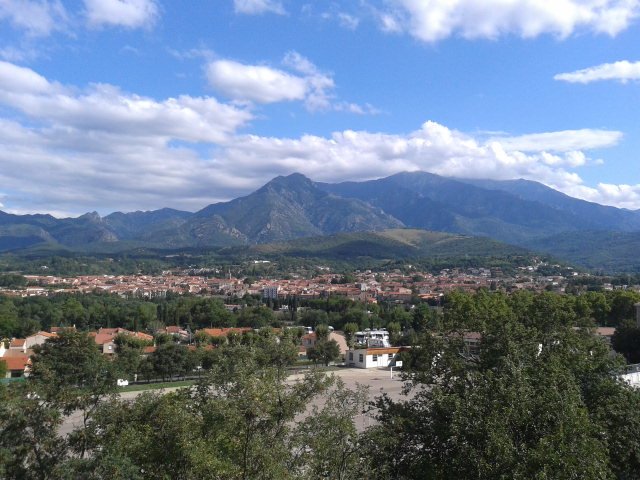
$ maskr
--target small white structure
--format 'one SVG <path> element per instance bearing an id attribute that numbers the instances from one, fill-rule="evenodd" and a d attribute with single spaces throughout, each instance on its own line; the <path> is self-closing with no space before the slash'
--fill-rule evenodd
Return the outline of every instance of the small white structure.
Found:
<path id="1" fill-rule="evenodd" d="M 387 347 L 379 348 L 367 348 L 351 350 L 346 351 L 345 362 L 347 366 L 351 367 L 367 369 L 368 368 L 384 368 L 392 366 L 395 366 L 395 359 L 400 352 L 406 350 L 406 347 Z"/>
<path id="2" fill-rule="evenodd" d="M 360 331 L 355 333 L 355 339 L 356 343 L 362 344 L 371 347 L 390 347 L 389 338 L 389 333 L 386 329 L 374 330 L 367 329 L 364 331 Z"/>
<path id="3" fill-rule="evenodd" d="M 622 380 L 629 384 L 631 386 L 636 388 L 640 388 L 640 364 L 633 365 L 629 365 L 627 368 L 627 372 L 628 373 L 621 375 Z"/>

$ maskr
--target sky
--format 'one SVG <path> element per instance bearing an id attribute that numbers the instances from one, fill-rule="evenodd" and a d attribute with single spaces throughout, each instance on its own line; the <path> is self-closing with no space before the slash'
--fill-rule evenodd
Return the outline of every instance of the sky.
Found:
<path id="1" fill-rule="evenodd" d="M 171 207 L 190 211 L 250 193 L 274 177 L 299 172 L 318 182 L 377 179 L 397 172 L 422 170 L 450 177 L 536 180 L 577 198 L 624 208 L 640 210 L 640 0 L 256 0 L 0 0 L 0 210 L 12 213 L 50 213 L 58 217 Z"/>

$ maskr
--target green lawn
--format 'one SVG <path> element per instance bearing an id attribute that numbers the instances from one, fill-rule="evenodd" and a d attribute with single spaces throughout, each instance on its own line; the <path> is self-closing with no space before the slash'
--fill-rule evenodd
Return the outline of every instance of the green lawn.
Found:
<path id="1" fill-rule="evenodd" d="M 196 380 L 183 380 L 181 381 L 177 381 L 156 383 L 140 384 L 135 384 L 120 388 L 119 392 L 124 392 L 141 391 L 161 389 L 167 388 L 186 387 L 190 386 L 196 383 Z"/>

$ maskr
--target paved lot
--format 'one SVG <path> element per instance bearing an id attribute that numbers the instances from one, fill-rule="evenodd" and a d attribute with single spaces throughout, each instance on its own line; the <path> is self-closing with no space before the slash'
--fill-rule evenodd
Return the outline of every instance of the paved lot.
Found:
<path id="1" fill-rule="evenodd" d="M 387 393 L 392 398 L 397 400 L 405 397 L 401 393 L 403 384 L 398 374 L 394 371 L 394 378 L 390 379 L 390 373 L 388 370 L 344 368 L 330 372 L 341 378 L 347 388 L 351 389 L 355 389 L 357 384 L 368 385 L 371 399 L 383 393 Z M 82 419 L 80 413 L 76 412 L 65 419 L 65 420 L 59 431 L 62 435 L 66 435 L 82 424 Z M 373 422 L 368 416 L 362 416 L 357 419 L 357 425 L 359 429 L 363 429 L 369 426 Z M 125 400 L 131 400 L 144 392 L 124 392 L 119 396 Z M 153 390 L 158 393 L 167 393 L 176 390 L 176 388 Z M 324 403 L 324 398 L 320 397 L 313 403 L 321 408 Z M 303 378 L 303 375 L 292 375 L 289 381 L 294 381 L 299 378 Z"/>

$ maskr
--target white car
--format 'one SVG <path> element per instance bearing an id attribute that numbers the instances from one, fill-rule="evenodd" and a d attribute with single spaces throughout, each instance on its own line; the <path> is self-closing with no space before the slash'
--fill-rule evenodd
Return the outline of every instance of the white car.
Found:
<path id="1" fill-rule="evenodd" d="M 129 385 L 129 381 L 125 379 L 117 379 L 117 386 L 124 387 Z"/>

